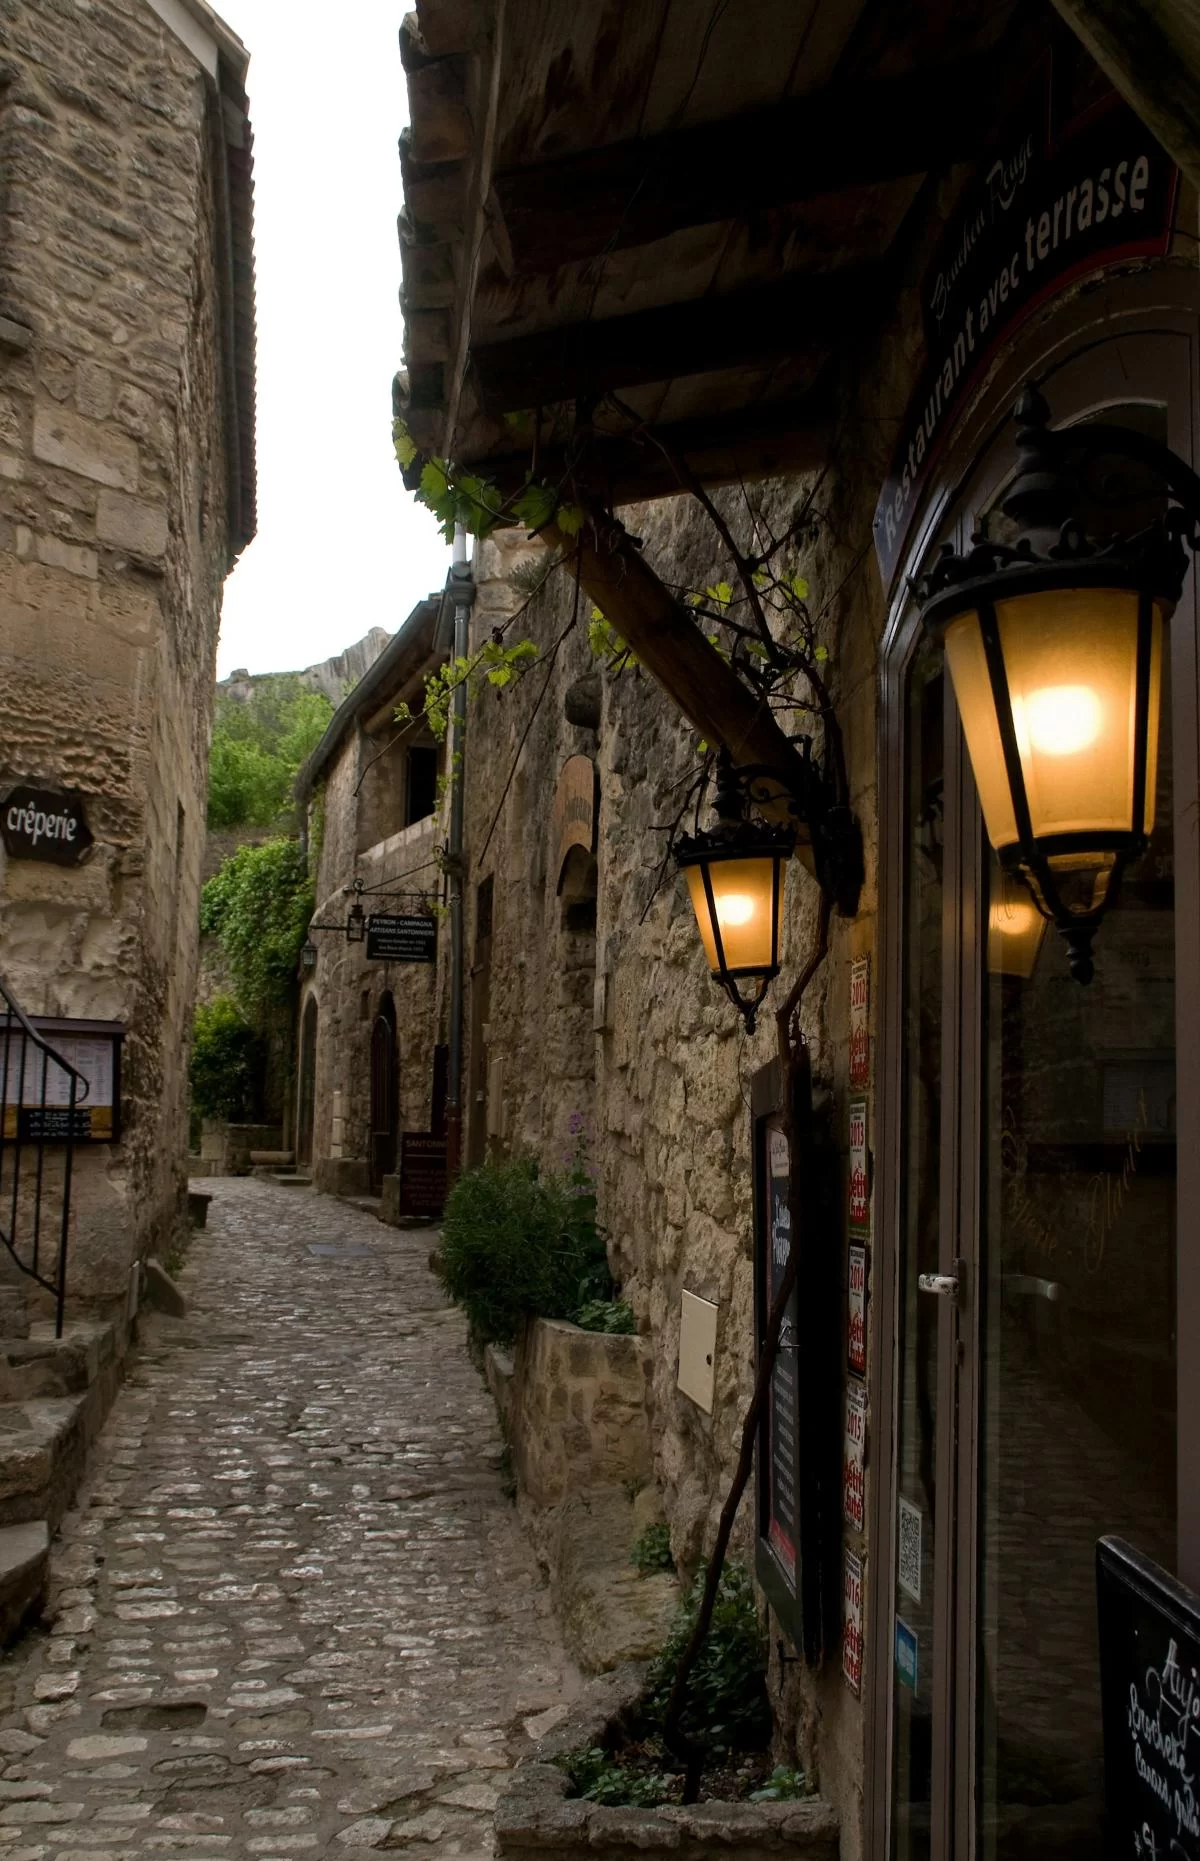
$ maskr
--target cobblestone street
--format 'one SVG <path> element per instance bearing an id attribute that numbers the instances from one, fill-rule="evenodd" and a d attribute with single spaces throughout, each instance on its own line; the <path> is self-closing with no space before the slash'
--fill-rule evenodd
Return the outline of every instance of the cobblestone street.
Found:
<path id="1" fill-rule="evenodd" d="M 186 1320 L 153 1319 L 55 1547 L 54 1588 L 46 1623 L 6 1659 L 0 1749 L 0 1851 L 12 1861 L 107 1861 L 145 1855 L 292 1857 L 399 1849 L 411 1857 L 491 1854 L 491 1807 L 505 1770 L 571 1691 L 537 1568 L 503 1488 L 500 1438 L 490 1398 L 465 1353 L 465 1329 L 427 1269 L 431 1231 L 401 1233 L 342 1203 L 254 1180 L 216 1180 L 208 1230 L 195 1234 L 181 1281 L 190 1301 Z"/>

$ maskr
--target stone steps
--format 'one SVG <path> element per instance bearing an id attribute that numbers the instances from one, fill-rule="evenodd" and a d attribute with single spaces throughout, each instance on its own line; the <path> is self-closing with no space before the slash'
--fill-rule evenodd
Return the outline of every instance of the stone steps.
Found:
<path id="1" fill-rule="evenodd" d="M 29 1618 L 40 1608 L 48 1588 L 50 1561 L 50 1533 L 46 1519 L 32 1521 L 0 1528 L 0 1647 L 6 1647 L 14 1641 Z"/>
<path id="2" fill-rule="evenodd" d="M 88 1442 L 87 1415 L 88 1399 L 85 1395 L 0 1404 L 0 1527 L 44 1519 L 53 1530 L 65 1512 L 83 1470 Z"/>
<path id="3" fill-rule="evenodd" d="M 284 1172 L 264 1171 L 273 1181 L 282 1186 L 294 1188 L 307 1188 L 312 1186 L 312 1175 L 301 1171 L 290 1171 Z"/>

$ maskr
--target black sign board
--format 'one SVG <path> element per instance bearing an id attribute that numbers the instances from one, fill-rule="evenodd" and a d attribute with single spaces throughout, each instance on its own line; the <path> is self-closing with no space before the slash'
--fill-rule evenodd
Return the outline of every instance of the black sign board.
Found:
<path id="1" fill-rule="evenodd" d="M 88 826 L 83 796 L 71 791 L 54 791 L 20 785 L 11 791 L 0 806 L 0 830 L 9 857 L 67 865 L 79 864 L 93 844 L 93 836 Z"/>
<path id="2" fill-rule="evenodd" d="M 368 917 L 366 929 L 366 954 L 369 959 L 414 963 L 434 963 L 436 959 L 437 921 L 433 916 L 425 914 L 378 914 Z"/>
<path id="3" fill-rule="evenodd" d="M 1165 254 L 1170 242 L 1178 172 L 1137 115 L 1116 97 L 1060 129 L 1050 122 L 1048 73 L 1042 72 L 1032 104 L 1013 120 L 1005 142 L 985 161 L 935 255 L 922 288 L 927 364 L 912 401 L 875 516 L 875 542 L 885 589 L 890 586 L 936 456 L 967 396 L 1001 343 L 1034 308 L 1080 275 L 1125 258 Z"/>
<path id="4" fill-rule="evenodd" d="M 797 1294 L 793 1292 L 787 1309 L 780 1346 L 773 1368 L 758 1445 L 757 1490 L 756 1574 L 780 1621 L 794 1641 L 800 1641 L 799 1567 L 800 1553 L 800 1438 Z M 759 1350 L 766 1332 L 768 1318 L 786 1268 L 792 1240 L 789 1206 L 790 1157 L 779 1095 L 778 1067 L 769 1065 L 752 1080 L 754 1139 L 756 1337 Z"/>
<path id="5" fill-rule="evenodd" d="M 399 1212 L 403 1215 L 422 1217 L 436 1217 L 442 1215 L 447 1191 L 447 1142 L 445 1137 L 424 1133 L 402 1132 L 400 1139 L 400 1159 Z"/>
<path id="6" fill-rule="evenodd" d="M 1105 1755 L 1106 1861 L 1200 1861 L 1200 1598 L 1119 1538 L 1102 1538 L 1097 1549 L 1098 1610 Z"/>

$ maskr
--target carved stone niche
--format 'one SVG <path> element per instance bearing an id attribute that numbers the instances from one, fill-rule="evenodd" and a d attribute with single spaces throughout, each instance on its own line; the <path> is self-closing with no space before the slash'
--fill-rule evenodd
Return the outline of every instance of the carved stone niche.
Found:
<path id="1" fill-rule="evenodd" d="M 593 672 L 584 675 L 572 682 L 564 696 L 564 713 L 568 721 L 577 727 L 598 731 L 601 723 L 601 678 L 599 673 Z"/>

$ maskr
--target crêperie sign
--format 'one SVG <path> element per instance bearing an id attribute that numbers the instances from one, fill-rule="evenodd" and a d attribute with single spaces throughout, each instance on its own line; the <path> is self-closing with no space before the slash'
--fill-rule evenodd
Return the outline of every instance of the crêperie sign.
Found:
<path id="1" fill-rule="evenodd" d="M 1098 1612 L 1104 1732 L 1107 1861 L 1120 1857 L 1142 1857 L 1146 1861 L 1200 1861 L 1200 1802 L 1196 1793 L 1200 1771 L 1200 1598 L 1121 1539 L 1107 1536 L 1097 1547 Z"/>
<path id="2" fill-rule="evenodd" d="M 0 830 L 8 857 L 69 865 L 78 864 L 93 845 L 93 836 L 88 826 L 83 796 L 71 791 L 53 791 L 23 785 L 14 788 L 0 805 Z"/>

